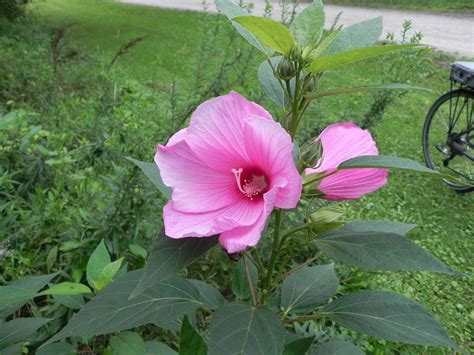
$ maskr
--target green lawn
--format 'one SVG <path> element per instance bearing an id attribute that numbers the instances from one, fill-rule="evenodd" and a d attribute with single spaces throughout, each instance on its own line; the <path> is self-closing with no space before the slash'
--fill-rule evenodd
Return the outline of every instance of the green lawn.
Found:
<path id="1" fill-rule="evenodd" d="M 407 9 L 443 12 L 447 11 L 452 12 L 474 12 L 474 3 L 470 0 L 420 0 L 416 1 L 408 0 L 326 0 L 325 3 L 332 4 L 362 6 L 386 8 L 392 8 Z"/>
<path id="2" fill-rule="evenodd" d="M 166 86 L 178 78 L 184 87 L 190 82 L 189 73 L 199 47 L 200 29 L 209 18 L 194 12 L 181 12 L 113 3 L 109 1 L 79 0 L 45 0 L 34 2 L 30 10 L 53 28 L 71 23 L 79 23 L 67 34 L 67 41 L 93 56 L 98 54 L 103 61 L 108 62 L 124 42 L 146 34 L 150 36 L 118 61 L 117 70 L 123 75 L 117 79 L 118 85 L 125 85 L 135 94 L 125 103 L 130 108 L 122 122 L 110 121 L 110 125 L 117 125 L 124 141 L 143 126 L 144 138 L 133 143 L 132 152 L 141 152 L 139 158 L 151 157 L 158 138 L 150 131 L 170 122 L 160 119 L 169 108 L 162 96 L 150 91 L 145 85 L 151 82 Z M 410 237 L 456 270 L 472 273 L 474 222 L 474 195 L 460 195 L 448 189 L 439 180 L 398 172 L 390 175 L 390 184 L 381 190 L 356 202 L 342 204 L 347 208 L 349 219 L 385 219 L 416 224 L 420 226 Z M 446 327 L 450 335 L 467 349 L 471 346 L 472 322 L 472 283 L 469 276 L 455 279 L 444 276 L 425 273 L 365 273 L 345 270 L 352 275 L 352 288 L 369 287 L 395 290 L 412 297 L 427 306 Z M 412 92 L 398 100 L 387 111 L 383 121 L 374 128 L 373 132 L 382 154 L 400 156 L 422 161 L 421 132 L 425 114 L 438 95 L 448 89 L 448 64 L 452 58 L 435 55 L 426 71 L 411 79 L 411 84 L 432 88 L 432 93 Z M 309 133 L 314 124 L 320 125 L 355 118 L 367 111 L 371 95 L 351 95 L 321 100 L 314 104 L 307 114 L 306 125 Z M 326 87 L 348 86 L 380 82 L 381 61 L 371 61 L 328 73 L 321 84 Z M 410 346 L 397 348 L 392 344 L 389 349 L 406 353 L 435 353 L 431 350 Z M 253 81 L 241 92 L 255 98 L 260 97 L 258 88 Z M 386 346 L 386 342 L 374 341 L 373 345 L 379 353 Z M 271 109 L 276 117 L 280 113 L 266 100 L 261 103 Z M 146 223 L 158 229 L 159 223 L 149 216 Z M 87 221 L 78 214 L 76 224 L 85 225 Z M 79 203 L 71 199 L 63 208 L 70 208 Z M 71 232 L 67 229 L 55 231 L 62 237 Z M 154 196 L 154 204 L 160 207 L 161 201 Z M 113 138 L 113 144 L 124 144 L 121 140 Z M 19 274 L 29 273 L 25 265 Z M 81 101 L 82 109 L 87 110 L 87 103 Z M 256 66 L 251 66 L 251 74 L 256 74 Z M 88 213 L 88 205 L 84 202 L 84 213 Z M 135 192 L 144 187 L 132 186 Z M 114 163 L 124 165 L 118 157 Z M 129 213 L 136 213 L 132 205 Z M 67 227 L 74 228 L 74 220 Z M 86 175 L 95 173 L 87 169 Z M 437 349 L 436 353 L 449 353 Z M 254 63 L 258 63 L 264 58 L 258 58 Z M 53 241 L 59 236 L 51 235 Z"/>

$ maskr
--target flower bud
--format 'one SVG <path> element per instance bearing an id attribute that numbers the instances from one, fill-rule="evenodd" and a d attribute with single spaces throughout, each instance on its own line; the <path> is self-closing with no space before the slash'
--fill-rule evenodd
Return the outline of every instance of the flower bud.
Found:
<path id="1" fill-rule="evenodd" d="M 306 88 L 306 92 L 313 92 L 316 87 L 317 81 L 316 77 L 314 75 L 310 74 L 305 77 L 305 79 L 304 84 Z"/>
<path id="2" fill-rule="evenodd" d="M 320 140 L 314 140 L 310 142 L 303 145 L 300 151 L 300 164 L 303 169 L 309 167 L 314 168 L 317 164 L 323 153 L 323 148 L 322 144 Z"/>
<path id="3" fill-rule="evenodd" d="M 345 223 L 337 220 L 344 215 L 344 211 L 340 208 L 330 206 L 332 207 L 324 207 L 315 212 L 310 215 L 308 219 L 311 224 L 312 231 L 317 234 L 332 230 L 337 229 Z"/>
<path id="4" fill-rule="evenodd" d="M 277 67 L 277 72 L 280 79 L 285 80 L 289 80 L 294 77 L 295 73 L 293 65 L 288 59 L 284 58 L 282 58 L 279 63 Z"/>
<path id="5" fill-rule="evenodd" d="M 300 47 L 298 46 L 297 46 L 293 48 L 290 54 L 290 58 L 296 61 L 301 63 L 303 61 L 302 58 L 302 52 Z"/>

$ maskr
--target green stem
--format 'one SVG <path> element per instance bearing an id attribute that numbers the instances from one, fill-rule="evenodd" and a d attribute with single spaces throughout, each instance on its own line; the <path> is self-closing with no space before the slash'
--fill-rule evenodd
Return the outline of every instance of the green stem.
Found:
<path id="1" fill-rule="evenodd" d="M 247 262 L 247 255 L 244 251 L 243 258 L 243 260 L 245 272 L 247 279 L 248 284 L 251 295 L 252 301 L 253 306 L 255 307 L 257 306 L 257 302 L 255 292 L 253 286 L 252 281 L 249 270 Z"/>
<path id="2" fill-rule="evenodd" d="M 274 269 L 279 249 L 280 241 L 280 235 L 282 215 L 282 210 L 278 208 L 275 212 L 274 233 L 273 239 L 272 250 L 269 264 L 267 272 L 265 281 L 264 288 L 268 293 L 264 295 L 264 300 L 268 297 L 272 279 Z"/>
<path id="3" fill-rule="evenodd" d="M 289 230 L 285 233 L 282 235 L 280 243 L 279 248 L 281 248 L 288 237 L 293 234 L 301 230 L 303 230 L 308 228 L 312 225 L 309 222 L 302 225 L 296 227 Z"/>

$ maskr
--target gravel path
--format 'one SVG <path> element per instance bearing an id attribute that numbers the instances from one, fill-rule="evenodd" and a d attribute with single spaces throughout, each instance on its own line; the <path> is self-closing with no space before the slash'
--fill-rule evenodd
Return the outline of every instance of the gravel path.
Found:
<path id="1" fill-rule="evenodd" d="M 422 42 L 439 50 L 456 54 L 459 56 L 474 58 L 474 14 L 444 14 L 430 13 L 385 9 L 377 9 L 345 6 L 325 5 L 326 17 L 326 22 L 329 26 L 340 11 L 344 12 L 339 20 L 341 24 L 348 25 L 379 16 L 383 16 L 384 20 L 384 32 L 393 32 L 397 34 L 401 31 L 402 24 L 405 19 L 410 19 L 413 23 L 413 30 L 422 32 L 424 37 Z M 202 0 L 117 0 L 120 2 L 153 6 L 185 10 L 191 10 L 198 11 L 202 10 Z M 263 14 L 264 2 L 261 0 L 256 0 L 254 13 L 258 15 Z M 209 1 L 211 11 L 216 11 L 212 1 Z M 278 11 L 273 15 L 279 17 Z M 275 9 L 279 8 L 276 4 Z"/>

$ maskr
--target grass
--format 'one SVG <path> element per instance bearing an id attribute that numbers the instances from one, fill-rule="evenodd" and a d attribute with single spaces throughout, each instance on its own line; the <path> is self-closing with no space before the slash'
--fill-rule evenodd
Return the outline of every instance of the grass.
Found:
<path id="1" fill-rule="evenodd" d="M 112 78 L 125 92 L 124 101 L 102 116 L 108 136 L 105 147 L 121 147 L 120 155 L 130 154 L 143 159 L 152 156 L 154 145 L 164 137 L 157 132 L 170 122 L 164 119 L 164 111 L 170 110 L 165 99 L 144 85 L 153 82 L 168 86 L 175 78 L 190 84 L 189 73 L 199 46 L 197 39 L 203 19 L 202 14 L 119 4 L 108 1 L 80 0 L 48 0 L 35 2 L 30 10 L 53 28 L 74 22 L 79 24 L 68 34 L 67 41 L 108 63 L 124 42 L 143 35 L 151 36 L 118 61 L 117 72 Z M 386 219 L 417 224 L 421 226 L 409 236 L 453 268 L 472 274 L 472 236 L 474 232 L 474 195 L 460 195 L 446 188 L 440 181 L 405 173 L 392 173 L 389 186 L 356 202 L 343 204 L 350 219 Z M 109 188 L 108 181 L 121 174 L 119 168 L 124 163 L 116 155 L 93 168 L 85 167 L 75 173 L 74 180 L 58 187 L 58 181 L 53 181 L 48 194 L 44 196 L 38 191 L 30 192 L 41 204 L 48 204 L 49 210 L 42 215 L 43 221 L 36 222 L 54 226 L 64 223 L 59 216 L 67 209 L 78 208 L 66 226 L 48 230 L 48 241 L 38 234 L 34 239 L 49 247 L 75 233 L 75 227 L 84 229 L 88 238 L 133 238 L 142 233 L 141 223 L 146 223 L 151 231 L 159 227 L 156 214 L 162 202 L 151 194 L 138 198 L 146 187 L 134 179 L 129 188 L 134 201 L 125 212 L 110 212 L 105 222 L 120 222 L 134 214 L 135 224 L 102 231 L 103 225 L 96 226 L 97 212 L 106 209 L 101 202 L 114 198 L 121 202 L 124 195 L 119 194 L 124 185 L 116 184 Z M 469 349 L 472 332 L 472 301 L 471 280 L 467 277 L 455 279 L 444 276 L 425 273 L 370 273 L 348 270 L 352 276 L 351 288 L 369 287 L 394 290 L 414 298 L 428 307 L 446 327 L 449 334 L 465 348 Z M 451 58 L 435 55 L 429 68 L 415 77 L 410 83 L 431 88 L 433 93 L 411 92 L 389 108 L 382 122 L 374 128 L 373 132 L 382 154 L 401 156 L 422 161 L 421 144 L 421 131 L 425 114 L 437 96 L 448 89 L 448 64 Z M 315 103 L 307 114 L 306 123 L 307 132 L 313 131 L 315 126 L 358 117 L 366 111 L 371 99 L 371 95 L 352 95 L 325 99 Z M 370 61 L 328 73 L 322 84 L 328 88 L 379 82 L 381 74 L 381 61 Z M 373 339 L 366 349 L 376 353 L 448 353 L 443 350 L 427 350 L 421 347 L 401 346 Z M 47 248 L 35 250 L 25 250 L 21 260 L 8 269 L 15 270 L 19 275 L 31 272 L 31 259 L 46 259 Z M 88 117 L 85 112 L 91 109 L 87 96 L 83 101 L 73 102 L 59 114 L 72 121 L 74 117 Z M 62 134 L 62 119 L 52 107 L 52 112 L 41 113 L 42 130 L 54 130 Z M 90 135 L 93 125 L 81 128 L 82 122 L 73 128 L 74 135 Z M 258 87 L 254 85 L 242 93 L 258 99 Z M 155 206 L 145 215 L 138 214 L 144 203 Z M 72 196 L 66 201 L 64 196 L 71 189 L 78 189 L 77 197 Z M 262 104 L 272 109 L 275 117 L 280 113 L 265 99 Z M 18 225 L 14 231 L 21 234 L 25 225 Z M 21 103 L 15 103 L 16 108 L 31 108 Z M 80 200 L 81 195 L 90 195 L 92 200 Z M 119 166 L 116 170 L 111 170 L 110 161 Z M 102 192 L 119 190 L 118 194 Z M 32 207 L 19 206 L 21 211 Z M 255 74 L 256 67 L 248 69 Z M 87 157 L 85 165 L 93 158 Z"/>
<path id="2" fill-rule="evenodd" d="M 469 0 L 421 0 L 417 1 L 407 0 L 326 0 L 325 3 L 330 4 L 364 6 L 382 8 L 390 8 L 405 9 L 429 11 L 442 12 L 474 12 L 474 3 Z"/>

